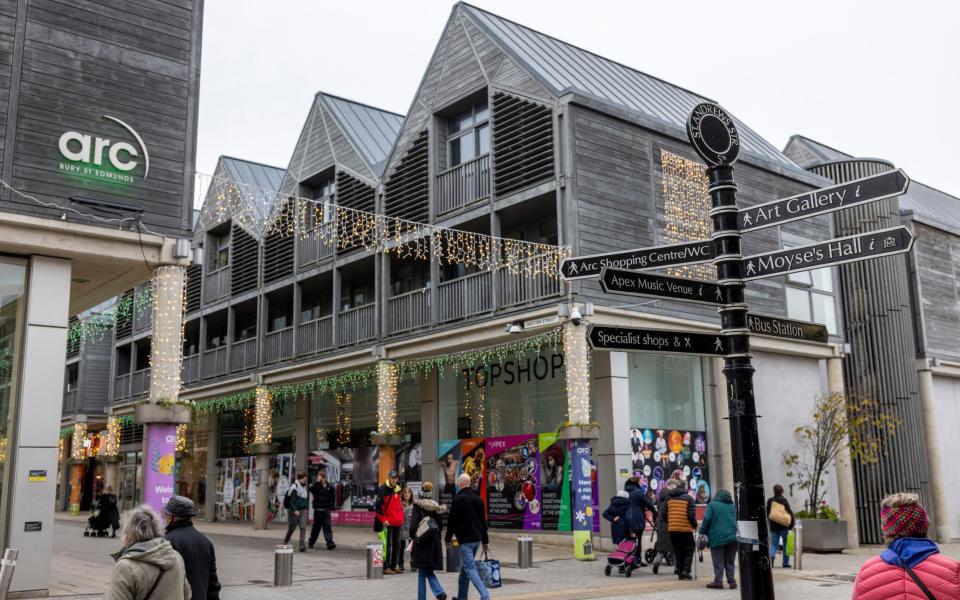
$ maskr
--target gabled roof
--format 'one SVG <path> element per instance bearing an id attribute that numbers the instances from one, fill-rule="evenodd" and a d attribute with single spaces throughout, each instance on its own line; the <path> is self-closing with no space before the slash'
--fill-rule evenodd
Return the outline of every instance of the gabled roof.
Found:
<path id="1" fill-rule="evenodd" d="M 322 92 L 318 95 L 355 147 L 377 176 L 381 176 L 386 163 L 403 123 L 404 116 Z"/>
<path id="2" fill-rule="evenodd" d="M 916 221 L 960 236 L 960 199 L 912 179 L 906 194 L 899 196 L 900 213 L 909 214 Z M 867 160 L 884 162 L 894 164 L 881 159 L 855 157 L 817 141 L 795 133 L 789 140 L 783 152 L 805 168 L 813 168 L 835 162 Z"/>
<path id="3" fill-rule="evenodd" d="M 265 225 L 278 196 L 279 188 L 285 173 L 285 169 L 227 156 L 220 156 L 214 173 L 195 224 L 194 235 L 195 241 L 205 231 L 231 218 L 248 233 L 258 239 L 262 237 Z"/>
<path id="4" fill-rule="evenodd" d="M 686 123 L 693 106 L 708 99 L 680 87 L 521 25 L 468 4 L 460 3 L 462 11 L 508 53 L 557 96 L 571 91 L 605 104 L 636 113 L 659 125 L 664 132 L 687 142 Z M 795 174 L 807 174 L 774 146 L 741 122 L 737 121 L 742 143 L 743 156 L 749 161 L 749 156 Z"/>

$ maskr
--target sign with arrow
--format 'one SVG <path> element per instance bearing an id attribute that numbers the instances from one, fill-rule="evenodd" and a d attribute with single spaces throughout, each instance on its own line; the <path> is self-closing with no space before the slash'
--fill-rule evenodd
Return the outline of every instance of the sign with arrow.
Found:
<path id="1" fill-rule="evenodd" d="M 906 227 L 902 226 L 848 236 L 814 244 L 770 252 L 752 256 L 742 259 L 743 280 L 751 280 L 785 274 L 908 252 L 912 246 L 914 238 Z"/>
<path id="2" fill-rule="evenodd" d="M 741 232 L 752 231 L 838 210 L 901 195 L 907 191 L 910 181 L 902 169 L 899 169 L 868 177 L 741 209 L 738 214 L 738 225 Z"/>
<path id="3" fill-rule="evenodd" d="M 604 268 L 601 274 L 600 281 L 603 292 L 659 298 L 666 298 L 717 305 L 723 303 L 723 296 L 721 286 L 715 283 L 614 268 Z"/>
<path id="4" fill-rule="evenodd" d="M 599 277 L 605 267 L 640 270 L 661 268 L 679 265 L 709 262 L 713 257 L 711 240 L 696 241 L 635 249 L 612 253 L 589 255 L 564 259 L 560 266 L 561 276 L 566 280 Z"/>
<path id="5" fill-rule="evenodd" d="M 588 337 L 592 348 L 596 350 L 649 352 L 678 354 L 723 356 L 726 352 L 726 339 L 723 335 L 627 327 L 592 325 Z"/>
<path id="6" fill-rule="evenodd" d="M 748 326 L 752 334 L 772 337 L 824 343 L 828 342 L 828 331 L 824 325 L 814 323 L 752 313 L 748 313 Z"/>

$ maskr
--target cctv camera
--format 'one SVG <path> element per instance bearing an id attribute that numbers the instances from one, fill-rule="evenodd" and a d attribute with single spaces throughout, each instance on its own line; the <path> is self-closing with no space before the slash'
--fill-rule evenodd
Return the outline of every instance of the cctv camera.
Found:
<path id="1" fill-rule="evenodd" d="M 508 333 L 512 334 L 521 333 L 523 330 L 523 326 L 521 322 L 513 322 L 506 325 L 505 330 Z"/>
<path id="2" fill-rule="evenodd" d="M 570 314 L 570 319 L 575 326 L 579 326 L 581 322 L 582 317 L 580 312 L 578 308 L 574 307 Z"/>

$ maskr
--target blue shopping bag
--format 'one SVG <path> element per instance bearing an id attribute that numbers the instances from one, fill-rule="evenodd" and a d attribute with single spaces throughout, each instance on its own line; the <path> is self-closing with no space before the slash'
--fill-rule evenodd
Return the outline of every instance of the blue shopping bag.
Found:
<path id="1" fill-rule="evenodd" d="M 489 559 L 486 551 L 484 551 L 482 560 L 475 561 L 477 566 L 478 571 L 485 585 L 488 589 L 495 588 L 499 588 L 502 586 L 500 561 L 495 559 Z"/>

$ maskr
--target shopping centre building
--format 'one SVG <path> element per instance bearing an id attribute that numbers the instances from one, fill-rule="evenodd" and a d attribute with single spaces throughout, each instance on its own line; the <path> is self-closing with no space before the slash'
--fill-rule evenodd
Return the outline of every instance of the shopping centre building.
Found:
<path id="1" fill-rule="evenodd" d="M 678 468 L 700 501 L 733 484 L 726 390 L 719 357 L 592 351 L 585 345 L 588 324 L 719 332 L 716 308 L 603 293 L 595 278 L 565 281 L 557 274 L 557 259 L 709 238 L 711 228 L 705 178 L 683 125 L 702 96 L 466 4 L 456 4 L 405 117 L 326 93 L 315 95 L 288 165 L 269 166 L 224 155 L 209 181 L 193 232 L 194 262 L 187 270 L 180 399 L 191 404 L 193 418 L 177 430 L 176 490 L 195 499 L 207 519 L 249 521 L 253 527 L 285 518 L 281 498 L 294 473 L 324 468 L 338 487 L 340 524 L 368 524 L 376 484 L 393 465 L 406 482 L 439 481 L 446 500 L 457 472 L 476 474 L 494 527 L 534 532 L 571 530 L 568 438 L 591 439 L 596 497 L 602 505 L 635 473 L 653 491 Z M 866 318 L 850 302 L 859 293 L 842 266 L 749 282 L 746 295 L 751 312 L 820 323 L 829 331 L 826 341 L 756 335 L 751 338 L 765 482 L 791 484 L 782 456 L 797 445 L 794 428 L 810 422 L 817 399 L 870 379 L 868 360 L 900 361 L 897 381 L 876 382 L 870 393 L 897 404 L 906 440 L 925 436 L 925 372 L 944 408 L 956 412 L 957 350 L 946 341 L 958 315 L 956 289 L 949 295 L 933 270 L 953 264 L 923 238 L 955 240 L 957 231 L 930 223 L 929 195 L 913 185 L 907 218 L 921 234 L 915 255 L 885 259 L 904 271 Z M 128 507 L 143 494 L 143 431 L 132 415 L 149 391 L 152 369 L 151 286 L 136 286 L 70 327 L 62 438 L 59 509 L 85 510 L 102 485 L 111 484 Z M 828 168 L 853 158 L 808 156 L 827 147 L 799 137 L 783 153 L 740 122 L 742 148 L 736 172 L 740 202 L 749 206 L 872 173 Z M 849 544 L 873 540 L 872 517 L 882 492 L 910 488 L 929 496 L 934 469 L 914 463 L 894 474 L 882 466 L 841 465 L 827 475 L 827 499 L 849 521 Z M 875 218 L 819 216 L 744 235 L 747 255 L 804 244 L 902 219 L 895 198 L 878 206 Z M 926 323 L 929 358 L 918 376 L 912 337 L 917 323 Z M 686 265 L 671 274 L 713 280 L 710 265 Z M 897 334 L 886 332 L 886 313 L 898 316 Z M 931 190 L 942 207 L 959 201 Z"/>

